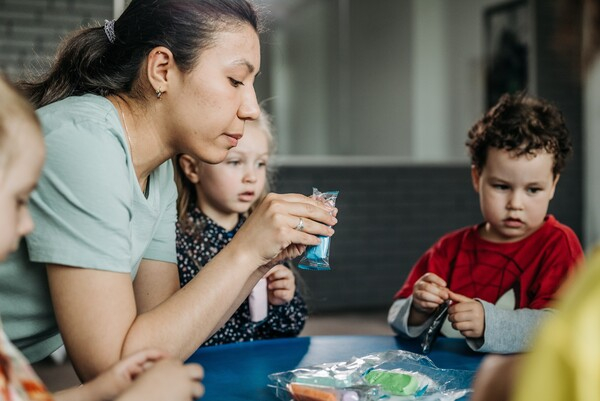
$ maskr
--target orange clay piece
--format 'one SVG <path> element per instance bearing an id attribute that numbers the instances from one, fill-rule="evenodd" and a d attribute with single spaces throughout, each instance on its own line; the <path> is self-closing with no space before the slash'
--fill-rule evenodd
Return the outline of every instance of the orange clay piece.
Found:
<path id="1" fill-rule="evenodd" d="M 295 383 L 288 384 L 288 388 L 292 396 L 295 401 L 338 401 L 336 395 L 323 389 L 318 389 L 314 387 L 310 387 L 303 385 Z"/>

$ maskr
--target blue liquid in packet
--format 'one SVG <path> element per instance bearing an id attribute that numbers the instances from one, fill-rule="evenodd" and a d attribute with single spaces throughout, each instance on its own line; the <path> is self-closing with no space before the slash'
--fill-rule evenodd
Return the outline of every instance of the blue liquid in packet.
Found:
<path id="1" fill-rule="evenodd" d="M 305 254 L 298 264 L 299 268 L 307 270 L 331 270 L 329 262 L 329 252 L 331 237 L 319 236 L 322 242 L 318 245 L 307 247 Z M 335 205 L 339 191 L 333 191 L 320 193 L 317 188 L 313 188 L 313 198 L 319 200 L 333 208 Z"/>

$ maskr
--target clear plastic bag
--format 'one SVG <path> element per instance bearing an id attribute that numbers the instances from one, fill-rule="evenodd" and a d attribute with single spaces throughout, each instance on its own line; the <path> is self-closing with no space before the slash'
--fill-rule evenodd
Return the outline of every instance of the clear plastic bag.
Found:
<path id="1" fill-rule="evenodd" d="M 307 247 L 304 255 L 300 261 L 297 267 L 307 270 L 330 270 L 331 268 L 329 262 L 329 252 L 331 237 L 319 236 L 321 244 Z M 316 188 L 313 188 L 313 193 L 312 197 L 324 203 L 332 208 L 336 206 L 335 205 L 339 191 L 321 192 Z"/>
<path id="2" fill-rule="evenodd" d="M 318 389 L 331 389 L 337 398 L 322 398 L 324 400 L 344 400 L 344 395 L 357 395 L 359 401 L 374 401 L 378 400 L 395 401 L 417 400 L 422 401 L 453 401 L 465 396 L 471 392 L 471 385 L 475 372 L 471 371 L 438 368 L 428 357 L 403 350 L 393 350 L 351 359 L 346 362 L 326 363 L 269 375 L 270 387 L 274 388 L 277 398 L 286 401 L 292 399 L 290 388 L 293 383 Z M 394 380 L 394 385 L 406 382 L 405 392 L 399 392 L 385 383 L 369 380 L 370 375 Z M 317 401 L 321 398 L 312 398 Z"/>

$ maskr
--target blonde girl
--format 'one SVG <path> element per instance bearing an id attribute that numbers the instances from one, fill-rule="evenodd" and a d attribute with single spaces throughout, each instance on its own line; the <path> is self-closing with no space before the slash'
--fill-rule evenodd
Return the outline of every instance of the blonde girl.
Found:
<path id="1" fill-rule="evenodd" d="M 180 285 L 184 286 L 219 252 L 228 244 L 250 214 L 268 194 L 270 177 L 269 160 L 274 148 L 271 126 L 268 116 L 263 110 L 259 119 L 246 123 L 244 136 L 221 164 L 211 165 L 186 154 L 178 156 L 176 179 L 179 191 L 177 235 L 177 249 Z M 285 265 L 276 265 L 264 278 L 259 281 L 249 296 L 220 330 L 205 342 L 204 346 L 254 340 L 295 336 L 302 330 L 306 317 L 306 305 L 296 289 L 294 273 Z"/>

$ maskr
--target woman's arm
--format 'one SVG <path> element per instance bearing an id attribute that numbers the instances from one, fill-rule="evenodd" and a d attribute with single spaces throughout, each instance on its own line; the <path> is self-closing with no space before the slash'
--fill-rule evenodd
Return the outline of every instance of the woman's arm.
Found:
<path id="1" fill-rule="evenodd" d="M 189 356 L 229 318 L 252 288 L 251 272 L 232 266 L 227 267 L 215 259 L 202 270 L 207 272 L 198 275 L 199 279 L 192 280 L 187 286 L 161 301 L 153 294 L 156 284 L 155 280 L 148 280 L 132 285 L 129 274 L 53 265 L 48 265 L 48 275 L 55 310 L 61 333 L 76 372 L 83 381 L 88 381 L 123 357 L 145 348 L 159 348 L 183 360 Z M 162 275 L 166 288 L 171 287 L 169 280 L 177 282 L 177 278 L 165 271 Z M 242 278 L 244 273 L 248 277 L 245 283 Z M 255 282 L 262 276 L 256 273 Z M 142 283 L 149 286 L 143 289 Z"/>
<path id="2" fill-rule="evenodd" d="M 179 283 L 177 267 L 175 264 L 154 260 L 142 259 L 135 279 L 133 283 L 137 313 L 140 314 L 150 311 L 174 294 L 180 288 Z"/>
<path id="3" fill-rule="evenodd" d="M 315 245 L 320 241 L 315 235 L 330 235 L 334 232 L 328 227 L 338 221 L 316 201 L 300 195 L 270 195 L 252 215 L 229 244 L 184 287 L 165 300 L 161 300 L 170 290 L 164 290 L 158 297 L 152 294 L 161 283 L 171 290 L 177 282 L 176 268 L 156 273 L 161 263 L 144 263 L 139 282 L 132 286 L 129 274 L 48 264 L 48 278 L 55 312 L 64 341 L 75 368 L 82 380 L 89 380 L 124 356 L 145 348 L 158 348 L 182 359 L 187 358 L 230 317 L 271 265 L 284 258 L 298 256 L 304 247 L 294 244 Z M 305 231 L 294 230 L 300 217 L 304 219 Z"/>

